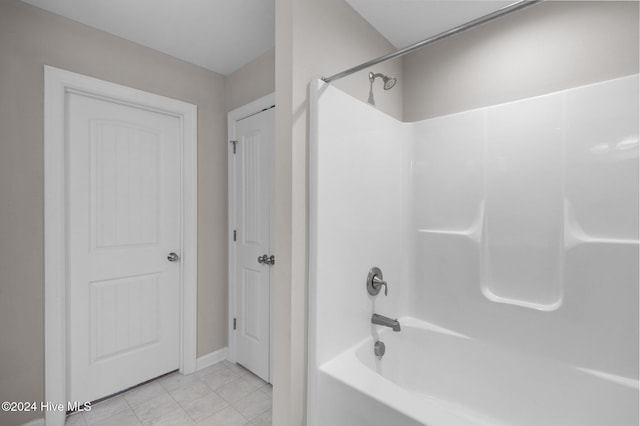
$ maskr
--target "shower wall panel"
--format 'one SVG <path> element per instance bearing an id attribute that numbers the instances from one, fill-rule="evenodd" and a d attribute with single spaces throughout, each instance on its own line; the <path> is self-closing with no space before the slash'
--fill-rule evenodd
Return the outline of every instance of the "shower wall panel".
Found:
<path id="1" fill-rule="evenodd" d="M 371 317 L 374 312 L 395 318 L 407 311 L 410 297 L 408 290 L 412 272 L 410 235 L 411 231 L 410 210 L 411 182 L 410 170 L 411 140 L 410 126 L 395 119 L 329 85 L 314 80 L 311 84 L 311 112 L 310 209 L 311 213 L 310 240 L 310 301 L 310 333 L 317 349 L 310 350 L 310 361 L 319 365 L 346 349 L 371 332 Z M 380 267 L 388 284 L 388 295 L 369 296 L 366 287 L 366 280 L 370 267 Z"/>
<path id="2" fill-rule="evenodd" d="M 474 337 L 493 341 L 505 346 L 563 360 L 590 370 L 638 379 L 638 75 L 560 92 L 414 123 L 413 194 L 415 265 L 416 277 L 412 309 L 414 315 Z"/>
<path id="3" fill-rule="evenodd" d="M 416 279 L 412 286 L 413 315 L 423 319 L 437 319 L 447 323 L 448 317 L 457 318 L 470 312 L 466 305 L 480 296 L 479 282 L 481 263 L 479 250 L 484 222 L 484 143 L 487 114 L 483 111 L 472 111 L 413 123 L 413 194 L 414 248 Z"/>

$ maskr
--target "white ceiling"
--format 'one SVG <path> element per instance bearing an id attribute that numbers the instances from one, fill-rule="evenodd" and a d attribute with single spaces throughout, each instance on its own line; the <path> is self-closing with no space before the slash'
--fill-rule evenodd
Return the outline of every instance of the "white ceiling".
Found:
<path id="1" fill-rule="evenodd" d="M 25 2 L 82 23 L 225 75 L 229 74 L 273 47 L 275 43 L 275 0 L 22 0 Z M 511 4 L 516 1 L 468 0 L 346 0 L 350 5 L 397 48 L 401 48 Z"/>
<path id="2" fill-rule="evenodd" d="M 516 2 L 516 0 L 504 1 L 469 0 L 464 1 L 458 0 L 346 0 L 352 7 L 397 48 L 402 48 L 507 6 Z"/>
<path id="3" fill-rule="evenodd" d="M 229 74 L 273 47 L 275 43 L 275 0 L 22 0 L 28 3 L 85 24 L 225 75 Z"/>

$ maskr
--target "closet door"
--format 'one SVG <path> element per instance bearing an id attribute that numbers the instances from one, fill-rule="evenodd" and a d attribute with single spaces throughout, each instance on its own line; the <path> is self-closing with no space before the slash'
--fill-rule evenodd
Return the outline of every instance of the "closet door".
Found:
<path id="1" fill-rule="evenodd" d="M 236 287 L 236 330 L 236 361 L 266 381 L 270 380 L 270 278 L 272 262 L 271 253 L 271 202 L 273 191 L 273 167 L 275 131 L 275 109 L 272 108 L 236 122 L 236 152 L 235 156 L 236 208 Z"/>

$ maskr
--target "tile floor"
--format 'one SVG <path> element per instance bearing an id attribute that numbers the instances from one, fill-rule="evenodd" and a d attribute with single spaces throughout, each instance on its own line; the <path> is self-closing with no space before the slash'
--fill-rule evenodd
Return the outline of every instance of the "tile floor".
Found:
<path id="1" fill-rule="evenodd" d="M 258 426 L 271 425 L 272 386 L 239 365 L 224 361 L 187 376 L 176 372 L 158 379 L 92 406 L 91 411 L 69 415 L 65 424 L 69 426 L 174 426 L 191 425 L 214 426 Z"/>

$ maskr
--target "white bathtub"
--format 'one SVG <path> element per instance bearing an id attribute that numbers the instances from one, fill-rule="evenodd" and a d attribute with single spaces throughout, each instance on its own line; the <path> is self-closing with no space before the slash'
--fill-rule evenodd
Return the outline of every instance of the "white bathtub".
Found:
<path id="1" fill-rule="evenodd" d="M 318 425 L 346 426 L 373 425 L 411 426 L 418 425 L 441 426 L 475 425 L 544 426 L 566 425 L 587 426 L 638 426 L 638 381 L 543 359 L 533 358 L 528 355 L 474 340 L 410 317 L 400 318 L 402 332 L 395 333 L 388 329 L 382 330 L 378 338 L 386 344 L 386 353 L 380 361 L 373 355 L 373 339 L 369 337 L 319 367 L 317 387 L 319 394 L 317 411 Z"/>

